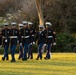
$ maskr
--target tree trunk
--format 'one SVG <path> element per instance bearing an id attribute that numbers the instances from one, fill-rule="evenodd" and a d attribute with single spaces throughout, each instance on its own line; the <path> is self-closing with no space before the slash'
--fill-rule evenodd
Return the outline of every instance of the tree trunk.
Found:
<path id="1" fill-rule="evenodd" d="M 42 6 L 42 0 L 36 0 L 36 6 L 38 14 L 39 20 L 39 25 L 44 25 L 43 13 Z"/>

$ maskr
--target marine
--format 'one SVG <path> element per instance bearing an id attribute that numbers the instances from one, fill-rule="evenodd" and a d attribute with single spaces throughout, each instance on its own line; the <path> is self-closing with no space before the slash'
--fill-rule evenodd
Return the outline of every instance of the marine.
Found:
<path id="1" fill-rule="evenodd" d="M 3 42 L 4 52 L 4 56 L 2 58 L 3 62 L 6 58 L 7 61 L 9 59 L 8 55 L 8 51 L 10 39 L 10 33 L 9 35 L 10 31 L 8 27 L 9 23 L 7 22 L 3 24 L 4 26 L 4 28 L 2 30 L 3 41 L 1 42 Z"/>
<path id="2" fill-rule="evenodd" d="M 19 31 L 16 27 L 17 23 L 16 22 L 12 22 L 11 24 L 12 28 L 10 30 L 10 39 L 11 47 L 10 45 L 11 55 L 12 57 L 11 62 L 15 62 L 15 52 L 17 44 L 18 37 L 19 33 Z"/>

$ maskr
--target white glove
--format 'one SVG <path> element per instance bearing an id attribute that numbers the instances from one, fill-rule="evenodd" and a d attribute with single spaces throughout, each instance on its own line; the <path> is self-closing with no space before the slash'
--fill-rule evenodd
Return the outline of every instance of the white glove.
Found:
<path id="1" fill-rule="evenodd" d="M 19 40 L 17 40 L 17 43 L 19 43 Z"/>
<path id="2" fill-rule="evenodd" d="M 46 46 L 46 44 L 43 45 Z"/>
<path id="3" fill-rule="evenodd" d="M 53 43 L 54 47 L 56 44 L 57 43 Z"/>
<path id="4" fill-rule="evenodd" d="M 35 42 L 32 43 L 35 45 Z"/>
<path id="5" fill-rule="evenodd" d="M 7 39 L 4 41 L 7 42 Z"/>
<path id="6" fill-rule="evenodd" d="M 29 44 L 32 45 L 32 43 Z"/>
<path id="7" fill-rule="evenodd" d="M 22 45 L 22 43 L 19 44 Z"/>

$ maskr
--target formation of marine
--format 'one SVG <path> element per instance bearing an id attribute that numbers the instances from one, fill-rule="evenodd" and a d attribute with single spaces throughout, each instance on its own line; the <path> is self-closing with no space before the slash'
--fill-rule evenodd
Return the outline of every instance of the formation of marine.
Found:
<path id="1" fill-rule="evenodd" d="M 43 49 L 46 48 L 46 56 L 43 58 L 46 59 L 46 60 L 51 58 L 51 48 L 54 43 L 55 46 L 56 42 L 56 34 L 52 28 L 51 29 L 52 24 L 50 22 L 46 22 L 45 24 L 45 28 L 44 30 L 44 25 L 39 25 L 39 30 L 37 31 L 34 27 L 32 22 L 22 21 L 22 22 L 18 24 L 18 28 L 17 25 L 17 23 L 15 22 L 11 22 L 11 26 L 9 29 L 9 23 L 7 23 L 7 22 L 3 24 L 5 26 L 1 29 L 0 36 L 0 46 L 2 45 L 4 48 L 4 56 L 2 58 L 3 62 L 5 60 L 9 60 L 8 50 L 10 47 L 11 57 L 11 62 L 15 62 L 16 61 L 15 58 L 15 53 L 17 45 L 19 44 L 19 55 L 18 60 L 20 60 L 20 59 L 24 61 L 28 60 L 29 59 L 33 59 L 33 45 L 35 45 L 35 43 L 38 47 L 38 54 L 36 60 L 40 60 L 38 59 L 42 60 Z"/>

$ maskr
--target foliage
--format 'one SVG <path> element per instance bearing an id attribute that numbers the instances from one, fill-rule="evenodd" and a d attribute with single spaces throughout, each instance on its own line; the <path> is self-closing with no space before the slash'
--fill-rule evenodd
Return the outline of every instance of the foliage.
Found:
<path id="1" fill-rule="evenodd" d="M 76 45 L 76 38 L 72 35 L 68 33 L 59 33 L 61 34 L 57 34 L 56 41 L 57 45 L 53 46 L 52 45 L 52 50 L 50 51 L 55 52 L 74 52 L 73 49 Z M 38 52 L 38 46 L 37 45 L 33 45 L 33 52 L 36 53 Z M 3 48 L 0 48 L 0 54 L 3 54 L 4 50 Z M 19 53 L 19 46 L 17 46 L 16 51 L 16 53 Z M 8 52 L 10 53 L 10 51 L 11 53 L 10 48 Z M 46 48 L 45 51 L 46 53 Z"/>
<path id="2" fill-rule="evenodd" d="M 53 28 L 58 32 L 72 32 L 72 33 L 76 32 L 76 13 L 75 15 L 76 11 L 76 0 L 45 0 L 44 3 L 43 10 L 44 8 L 44 15 L 45 21 L 51 21 L 53 25 Z"/>
<path id="3" fill-rule="evenodd" d="M 74 38 L 71 34 L 65 33 L 61 33 L 57 35 L 57 51 L 60 52 L 58 51 L 63 52 L 73 52 L 73 45 L 76 45 L 76 38 Z"/>
<path id="4" fill-rule="evenodd" d="M 54 30 L 59 33 L 61 32 L 65 32 L 74 33 L 76 32 L 76 0 L 42 0 L 43 2 L 43 11 L 45 23 L 46 21 L 50 21 L 53 25 Z M 34 24 L 36 24 L 37 26 L 38 22 L 38 18 L 35 4 L 35 0 L 30 0 L 32 1 L 28 0 L 4 0 L 4 2 L 1 2 L 0 5 L 0 16 L 5 17 L 7 16 L 5 15 L 9 13 L 12 14 L 17 22 L 20 22 L 22 20 L 26 20 L 34 22 Z"/>
<path id="5" fill-rule="evenodd" d="M 52 49 L 53 52 L 65 52 L 72 51 L 72 45 L 76 44 L 74 37 L 71 36 L 71 34 L 72 32 L 75 36 L 76 37 L 75 33 L 76 35 L 76 0 L 43 0 L 43 10 L 45 23 L 46 21 L 50 21 L 53 25 L 53 29 L 57 32 L 57 46 L 53 46 Z M 5 19 L 10 18 L 6 15 L 9 14 L 11 14 L 15 20 L 15 21 L 20 22 L 22 21 L 20 20 L 26 20 L 34 22 L 35 26 L 33 27 L 37 28 L 38 31 L 38 18 L 36 9 L 35 4 L 35 0 L 3 0 L 5 1 L 1 0 L 4 2 L 0 2 L 0 16 L 5 18 L 2 19 L 7 18 Z M 38 50 L 37 49 L 37 46 L 34 46 L 34 51 Z M 1 20 L 0 23 L 4 21 L 2 20 Z M 10 21 L 12 21 L 11 19 Z"/>
<path id="6" fill-rule="evenodd" d="M 0 16 L 4 16 L 8 13 L 12 13 L 17 11 L 21 8 L 20 1 L 21 0 L 6 0 L 2 2 L 0 2 Z"/>

